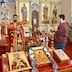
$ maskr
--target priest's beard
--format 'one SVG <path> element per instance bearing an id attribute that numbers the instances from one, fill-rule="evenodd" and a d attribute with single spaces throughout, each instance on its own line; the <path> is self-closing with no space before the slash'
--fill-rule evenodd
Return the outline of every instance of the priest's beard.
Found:
<path id="1" fill-rule="evenodd" d="M 14 22 L 17 22 L 17 20 L 14 20 Z"/>

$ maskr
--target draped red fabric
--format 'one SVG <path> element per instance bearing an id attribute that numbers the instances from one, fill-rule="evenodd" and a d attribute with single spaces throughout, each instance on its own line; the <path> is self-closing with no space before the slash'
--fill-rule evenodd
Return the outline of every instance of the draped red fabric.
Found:
<path id="1" fill-rule="evenodd" d="M 11 34 L 15 34 L 12 32 L 16 31 L 16 28 L 14 26 L 15 23 L 13 22 L 11 22 L 8 26 L 8 52 L 10 52 L 10 49 L 13 43 L 14 35 Z M 18 26 L 21 32 L 22 40 L 23 44 L 22 42 L 23 48 L 24 50 L 24 30 L 20 22 L 16 22 L 16 27 Z M 18 38 L 18 35 L 17 36 Z"/>

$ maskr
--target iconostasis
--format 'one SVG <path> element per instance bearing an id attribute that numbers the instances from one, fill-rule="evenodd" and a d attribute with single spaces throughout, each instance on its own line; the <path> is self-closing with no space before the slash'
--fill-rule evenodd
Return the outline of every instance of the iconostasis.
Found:
<path id="1" fill-rule="evenodd" d="M 5 25 L 10 23 L 13 19 L 13 15 L 16 14 L 16 4 L 14 0 L 10 1 L 12 0 L 3 0 L 3 3 L 1 0 L 0 5 L 0 25 L 1 23 L 0 30 L 0 40 L 1 38 L 1 34 L 6 34 L 7 32 L 5 26 Z"/>
<path id="2" fill-rule="evenodd" d="M 3 0 L 5 1 L 1 3 L 0 6 L 0 23 L 4 23 L 9 24 L 10 22 L 11 21 L 12 21 L 13 14 L 16 14 L 16 6 L 15 2 L 11 2 L 7 0 Z"/>
<path id="3" fill-rule="evenodd" d="M 61 0 L 16 0 L 16 9 L 17 7 L 16 12 L 17 13 L 19 17 L 19 21 L 21 21 L 24 26 L 28 26 L 32 28 L 34 29 L 32 30 L 35 30 L 39 27 L 44 28 L 49 26 L 47 25 L 57 24 L 58 23 L 57 20 L 57 15 L 60 14 L 61 6 Z"/>

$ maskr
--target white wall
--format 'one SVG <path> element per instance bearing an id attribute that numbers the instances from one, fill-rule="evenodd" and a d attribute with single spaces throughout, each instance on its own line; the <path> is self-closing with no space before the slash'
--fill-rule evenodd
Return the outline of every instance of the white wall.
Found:
<path id="1" fill-rule="evenodd" d="M 9 3 L 14 4 L 17 2 L 14 0 L 8 0 Z"/>
<path id="2" fill-rule="evenodd" d="M 61 13 L 64 14 L 65 14 L 66 19 L 65 20 L 66 22 L 70 22 L 71 10 L 71 0 L 62 0 L 61 7 Z"/>

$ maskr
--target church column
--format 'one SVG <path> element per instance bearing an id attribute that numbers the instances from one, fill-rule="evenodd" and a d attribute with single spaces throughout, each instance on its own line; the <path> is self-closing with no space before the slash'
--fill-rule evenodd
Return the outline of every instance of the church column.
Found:
<path id="1" fill-rule="evenodd" d="M 51 0 L 50 1 L 50 20 L 49 24 L 52 25 L 52 9 L 51 11 L 52 5 Z"/>
<path id="2" fill-rule="evenodd" d="M 39 6 L 40 4 L 39 9 L 39 29 L 41 25 L 41 21 L 42 17 L 41 19 L 42 15 L 41 17 L 41 10 L 42 12 L 41 7 L 41 2 L 39 2 Z"/>
<path id="3" fill-rule="evenodd" d="M 20 17 L 19 12 L 19 0 L 16 0 L 16 13 L 18 16 L 18 18 L 20 18 L 19 15 Z"/>
<path id="4" fill-rule="evenodd" d="M 32 11 L 31 8 L 32 10 L 31 5 L 31 1 L 29 1 L 29 25 L 32 29 Z"/>
<path id="5" fill-rule="evenodd" d="M 58 11 L 58 16 L 61 12 L 61 3 L 63 2 L 59 2 L 58 5 L 59 6 L 58 9 L 59 13 Z"/>

